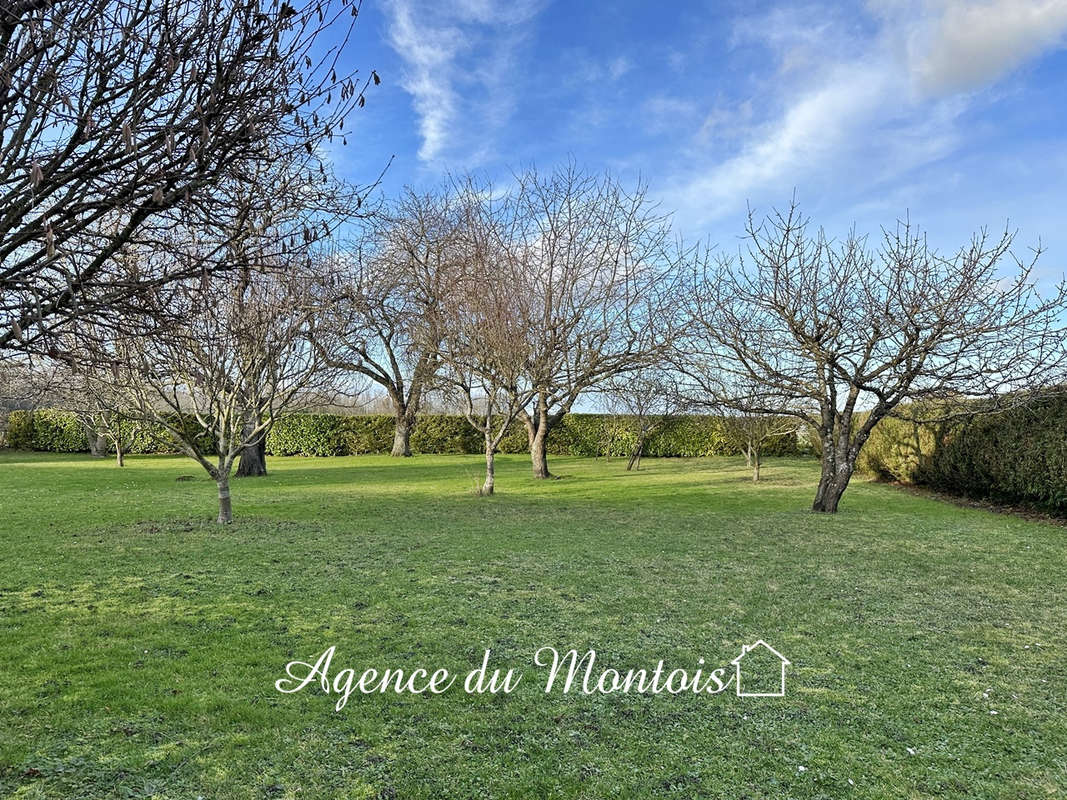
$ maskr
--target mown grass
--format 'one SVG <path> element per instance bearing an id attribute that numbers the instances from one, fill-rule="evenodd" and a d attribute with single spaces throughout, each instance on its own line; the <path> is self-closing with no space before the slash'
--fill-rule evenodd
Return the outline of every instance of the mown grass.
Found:
<path id="1" fill-rule="evenodd" d="M 496 498 L 474 498 L 480 461 L 474 457 L 272 459 L 270 477 L 235 483 L 235 525 L 214 526 L 213 486 L 185 459 L 134 457 L 124 470 L 87 458 L 5 453 L 0 465 L 0 795 L 21 798 L 538 798 L 561 797 L 779 798 L 1060 797 L 1067 793 L 1067 530 L 945 504 L 875 484 L 856 482 L 833 518 L 807 512 L 817 471 L 813 462 L 770 460 L 757 487 L 735 459 L 647 461 L 640 473 L 625 473 L 622 461 L 554 459 L 560 481 L 534 482 L 522 457 L 501 457 Z M 650 668 L 662 657 L 670 667 L 726 666 L 743 645 L 763 637 L 792 660 L 785 698 L 546 694 L 531 655 L 540 646 L 595 648 L 604 666 Z M 283 695 L 273 689 L 287 661 L 315 656 L 335 644 L 338 667 L 442 667 L 465 674 L 491 647 L 494 666 L 517 668 L 525 681 L 510 695 L 354 696 L 340 713 L 320 690 Z"/>

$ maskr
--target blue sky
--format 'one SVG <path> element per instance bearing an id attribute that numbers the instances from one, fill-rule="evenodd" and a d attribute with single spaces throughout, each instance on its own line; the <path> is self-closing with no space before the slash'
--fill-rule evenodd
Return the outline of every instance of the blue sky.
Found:
<path id="1" fill-rule="evenodd" d="M 432 186 L 448 171 L 478 170 L 502 182 L 512 169 L 535 162 L 542 169 L 570 158 L 593 170 L 610 170 L 628 181 L 643 177 L 684 236 L 734 247 L 749 203 L 759 211 L 786 204 L 795 189 L 805 210 L 832 233 L 841 234 L 854 222 L 871 233 L 908 212 L 941 247 L 957 246 L 981 225 L 1019 227 L 1018 249 L 1044 241 L 1043 274 L 1059 277 L 1067 265 L 1067 112 L 1067 0 L 883 0 L 864 3 L 704 2 L 549 2 L 538 0 L 365 0 L 348 58 L 363 70 L 375 68 L 383 78 L 355 123 L 349 147 L 334 155 L 339 170 L 354 181 L 367 181 L 394 155 L 383 188 Z"/>

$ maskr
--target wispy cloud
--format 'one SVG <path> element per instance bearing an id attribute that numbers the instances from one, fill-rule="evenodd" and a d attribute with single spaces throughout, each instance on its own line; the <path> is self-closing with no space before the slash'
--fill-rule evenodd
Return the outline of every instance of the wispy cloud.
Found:
<path id="1" fill-rule="evenodd" d="M 764 85 L 777 99 L 762 120 L 746 125 L 748 133 L 730 153 L 708 146 L 707 127 L 693 138 L 695 170 L 679 178 L 666 199 L 687 219 L 703 224 L 744 207 L 745 201 L 772 191 L 783 197 L 798 183 L 819 192 L 829 181 L 871 184 L 946 156 L 960 141 L 959 117 L 978 100 L 977 93 L 1029 59 L 1063 43 L 1067 22 L 1067 0 L 871 0 L 874 29 L 858 37 L 855 26 L 842 24 L 831 9 L 776 10 L 766 17 L 741 21 L 735 26 L 734 47 L 758 47 L 771 56 L 771 75 Z"/>
<path id="2" fill-rule="evenodd" d="M 700 114 L 700 105 L 692 99 L 662 94 L 657 94 L 645 100 L 642 105 L 642 113 L 644 120 L 644 127 L 646 131 L 659 133 L 670 133 L 676 131 L 679 125 L 691 124 Z"/>
<path id="3" fill-rule="evenodd" d="M 612 80 L 617 80 L 622 77 L 633 68 L 632 62 L 624 56 L 619 56 L 612 59 L 608 65 L 608 74 Z"/>
<path id="4" fill-rule="evenodd" d="M 390 0 L 385 4 L 388 42 L 406 65 L 401 85 L 411 95 L 422 141 L 417 155 L 422 162 L 433 162 L 448 156 L 455 162 L 477 160 L 477 150 L 486 148 L 486 130 L 503 124 L 513 101 L 508 76 L 514 67 L 513 54 L 525 36 L 527 26 L 540 9 L 540 0 L 442 0 Z"/>

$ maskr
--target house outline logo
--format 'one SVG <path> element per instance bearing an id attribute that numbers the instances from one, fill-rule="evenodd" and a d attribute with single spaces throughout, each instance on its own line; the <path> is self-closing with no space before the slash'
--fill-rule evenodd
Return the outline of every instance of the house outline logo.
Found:
<path id="1" fill-rule="evenodd" d="M 785 677 L 786 667 L 792 663 L 788 659 L 762 639 L 759 639 L 751 645 L 742 645 L 742 653 L 730 662 L 736 668 L 734 677 L 736 694 L 739 697 L 781 697 L 785 695 Z M 780 690 L 775 692 L 742 692 L 742 661 L 746 656 L 759 647 L 764 648 L 780 660 Z"/>

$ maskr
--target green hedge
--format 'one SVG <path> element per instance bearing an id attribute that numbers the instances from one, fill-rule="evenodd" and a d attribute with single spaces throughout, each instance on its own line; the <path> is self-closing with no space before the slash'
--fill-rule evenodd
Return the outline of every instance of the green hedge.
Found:
<path id="1" fill-rule="evenodd" d="M 861 466 L 865 471 L 883 477 L 973 497 L 1001 502 L 1021 502 L 1043 506 L 1058 511 L 1067 510 L 1067 394 L 1056 393 L 1039 398 L 1018 408 L 993 414 L 981 414 L 952 425 L 919 425 L 895 419 L 883 420 L 875 429 L 861 457 Z"/>
<path id="2" fill-rule="evenodd" d="M 323 456 L 389 452 L 392 448 L 394 421 L 390 415 L 346 416 L 323 414 L 293 414 L 280 419 L 267 438 L 267 452 L 273 455 Z M 635 434 L 625 418 L 602 414 L 572 414 L 565 417 L 551 433 L 548 443 L 549 454 L 595 457 L 628 455 L 635 441 Z M 719 418 L 705 416 L 680 417 L 653 434 L 646 444 L 646 455 L 664 457 L 722 455 L 737 452 L 728 445 Z M 460 415 L 424 415 L 418 422 L 411 436 L 411 449 L 417 453 L 477 454 L 483 450 L 481 435 Z M 509 429 L 499 448 L 502 453 L 525 453 L 528 448 L 526 433 L 522 423 L 516 422 Z M 767 455 L 791 455 L 799 452 L 796 436 L 782 436 L 766 449 Z"/>
<path id="3" fill-rule="evenodd" d="M 12 411 L 8 420 L 8 445 L 13 448 L 54 452 L 83 452 L 89 449 L 87 435 L 74 414 L 54 409 L 41 409 L 34 411 Z"/>
<path id="4" fill-rule="evenodd" d="M 131 432 L 133 437 L 127 452 L 131 454 L 178 453 L 179 449 L 172 435 L 164 427 L 152 425 L 133 426 L 129 423 L 123 423 L 123 429 Z M 205 454 L 215 454 L 216 445 L 212 435 L 204 432 L 194 417 L 185 417 L 181 421 L 187 436 L 194 436 L 200 451 Z M 172 421 L 180 419 L 175 415 L 168 415 Z"/>
<path id="5" fill-rule="evenodd" d="M 7 445 L 14 449 L 34 450 L 50 452 L 88 452 L 90 448 L 86 431 L 73 412 L 54 409 L 40 409 L 32 411 L 13 410 L 8 417 Z M 133 435 L 132 443 L 126 452 L 133 454 L 166 453 L 178 453 L 178 448 L 169 432 L 161 426 L 140 426 L 135 428 L 129 423 L 123 424 Z M 201 450 L 206 453 L 215 453 L 215 448 L 212 437 L 201 432 L 200 427 L 194 418 L 189 417 L 183 421 L 187 432 L 196 435 Z"/>
<path id="6" fill-rule="evenodd" d="M 350 416 L 331 414 L 290 414 L 279 420 L 267 438 L 267 452 L 272 455 L 328 456 L 388 453 L 393 445 L 394 419 L 389 415 Z M 606 414 L 573 414 L 565 417 L 551 433 L 547 447 L 551 455 L 600 456 L 628 456 L 636 438 L 630 419 Z M 87 434 L 71 412 L 49 410 L 11 412 L 7 437 L 11 447 L 58 452 L 88 452 Z M 728 444 L 719 418 L 708 416 L 679 417 L 651 435 L 645 449 L 646 456 L 683 457 L 733 454 L 737 451 Z M 417 453 L 474 454 L 482 452 L 482 437 L 461 415 L 427 415 L 421 418 L 410 436 L 412 450 Z M 129 453 L 176 453 L 176 446 L 163 428 L 146 426 L 139 429 Z M 524 426 L 517 421 L 509 429 L 499 448 L 503 453 L 523 453 L 529 450 Z M 791 455 L 800 452 L 796 437 L 789 435 L 772 442 L 765 451 L 768 455 Z M 201 447 L 206 454 L 214 451 L 210 437 L 201 437 Z M 194 419 L 185 420 L 191 432 L 198 429 Z"/>
<path id="7" fill-rule="evenodd" d="M 7 429 L 6 442 L 7 446 L 14 449 L 27 450 L 33 449 L 33 417 L 31 412 L 20 410 L 14 410 L 9 413 L 7 421 Z"/>
<path id="8" fill-rule="evenodd" d="M 915 483 L 920 463 L 933 452 L 937 435 L 933 427 L 895 418 L 884 418 L 876 426 L 858 457 L 857 466 L 860 471 L 882 479 L 910 483 Z"/>

